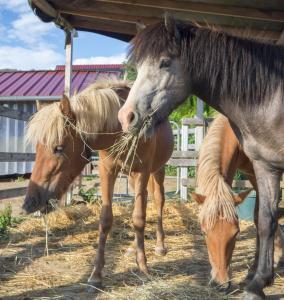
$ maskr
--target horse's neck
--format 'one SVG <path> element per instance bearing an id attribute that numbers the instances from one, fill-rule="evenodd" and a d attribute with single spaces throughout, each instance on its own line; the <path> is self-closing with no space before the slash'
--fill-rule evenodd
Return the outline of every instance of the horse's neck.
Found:
<path id="1" fill-rule="evenodd" d="M 112 146 L 115 142 L 115 141 L 118 137 L 119 133 L 122 130 L 120 124 L 118 124 L 117 128 L 113 130 L 113 132 L 102 133 L 98 134 L 93 138 L 88 141 L 88 142 L 90 146 L 93 150 L 101 150 L 106 149 Z"/>

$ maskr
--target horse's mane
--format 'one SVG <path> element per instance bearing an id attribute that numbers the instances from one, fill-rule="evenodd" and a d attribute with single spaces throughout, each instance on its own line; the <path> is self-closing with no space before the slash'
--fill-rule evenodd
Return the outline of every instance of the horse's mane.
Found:
<path id="1" fill-rule="evenodd" d="M 275 45 L 245 38 L 234 36 L 224 32 L 204 27 L 198 26 L 192 23 L 175 20 L 174 22 L 178 31 L 179 39 L 176 38 L 167 31 L 164 21 L 149 26 L 137 34 L 135 38 L 131 41 L 128 57 L 131 62 L 138 64 L 147 59 L 155 61 L 163 55 L 180 58 L 183 64 L 190 74 L 191 79 L 193 83 L 206 82 L 210 86 L 206 87 L 215 100 L 217 95 L 222 99 L 230 98 L 232 101 L 245 103 L 260 102 L 270 98 L 279 88 L 284 92 L 284 47 L 279 45 Z"/>
<path id="2" fill-rule="evenodd" d="M 71 108 L 76 118 L 76 131 L 80 133 L 86 140 L 96 136 L 95 133 L 112 132 L 118 128 L 119 124 L 117 117 L 117 114 L 120 107 L 120 100 L 115 90 L 116 89 L 130 87 L 129 82 L 121 80 L 104 80 L 90 85 L 85 89 L 79 93 L 75 94 L 70 100 Z M 27 127 L 26 142 L 35 144 L 39 143 L 43 144 L 50 149 L 61 142 L 65 132 L 68 126 L 66 117 L 61 113 L 59 102 L 54 103 L 46 106 L 36 112 L 29 122 Z"/>
<path id="3" fill-rule="evenodd" d="M 226 182 L 221 173 L 221 149 L 223 141 L 223 129 L 227 122 L 227 118 L 220 114 L 213 122 L 204 140 L 199 153 L 197 173 L 197 192 L 202 195 L 206 196 L 205 202 L 201 205 L 199 216 L 200 222 L 208 228 L 213 228 L 219 216 L 223 217 L 227 222 L 233 222 L 237 219 L 236 214 L 233 196 L 233 192 L 231 188 Z"/>

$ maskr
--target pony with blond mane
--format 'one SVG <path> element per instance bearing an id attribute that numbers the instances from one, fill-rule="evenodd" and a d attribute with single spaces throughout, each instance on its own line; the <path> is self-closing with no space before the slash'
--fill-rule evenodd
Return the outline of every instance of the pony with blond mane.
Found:
<path id="1" fill-rule="evenodd" d="M 216 287 L 220 290 L 228 290 L 230 286 L 229 268 L 233 253 L 237 236 L 239 232 L 239 223 L 235 207 L 241 203 L 251 191 L 250 189 L 235 195 L 232 189 L 232 182 L 237 169 L 243 172 L 249 180 L 251 184 L 256 191 L 256 204 L 254 217 L 255 225 L 257 225 L 258 207 L 258 190 L 252 164 L 244 152 L 231 127 L 227 118 L 222 115 L 218 115 L 211 125 L 200 149 L 198 161 L 196 189 L 196 193 L 192 193 L 192 197 L 199 205 L 199 219 L 202 230 L 205 234 L 205 239 L 208 251 L 210 263 L 212 268 L 211 273 L 210 285 Z M 280 261 L 283 254 L 283 239 L 278 231 L 276 242 L 277 249 L 275 262 Z M 257 250 L 254 262 L 250 272 L 247 277 L 247 281 L 251 277 L 257 265 L 259 243 L 257 235 Z"/>
<path id="2" fill-rule="evenodd" d="M 71 183 L 81 172 L 90 159 L 92 150 L 99 150 L 99 170 L 101 182 L 102 200 L 102 207 L 99 230 L 99 240 L 94 269 L 89 279 L 90 285 L 101 286 L 102 282 L 102 270 L 104 266 L 105 246 L 108 234 L 113 222 L 112 199 L 115 181 L 120 170 L 129 173 L 134 184 L 135 194 L 135 200 L 133 214 L 133 223 L 135 231 L 135 239 L 134 243 L 137 263 L 142 272 L 148 273 L 144 244 L 144 233 L 147 199 L 147 184 L 150 176 L 154 199 L 158 215 L 157 237 L 156 252 L 160 254 L 166 254 L 166 249 L 164 243 L 164 233 L 162 221 L 162 215 L 165 198 L 163 185 L 165 173 L 164 166 L 173 151 L 173 136 L 169 121 L 164 122 L 154 136 L 146 141 L 138 139 L 131 152 L 127 140 L 116 156 L 115 148 L 121 146 L 118 141 L 122 138 L 120 125 L 117 119 L 117 114 L 123 101 L 127 98 L 129 91 L 129 83 L 124 81 L 109 81 L 101 83 L 95 83 L 83 91 L 73 96 L 70 101 L 65 95 L 59 102 L 44 107 L 35 114 L 28 124 L 27 141 L 36 144 L 36 158 L 24 203 L 23 208 L 28 214 L 38 210 L 45 212 L 50 199 L 58 199 L 64 194 Z M 158 146 L 162 147 L 163 151 L 158 151 Z"/>

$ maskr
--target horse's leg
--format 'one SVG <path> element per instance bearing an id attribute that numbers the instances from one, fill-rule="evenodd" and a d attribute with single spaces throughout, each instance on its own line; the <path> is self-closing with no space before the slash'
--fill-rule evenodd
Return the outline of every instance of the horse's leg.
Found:
<path id="1" fill-rule="evenodd" d="M 265 295 L 262 289 L 271 283 L 272 284 L 274 272 L 273 256 L 274 252 L 274 237 L 277 226 L 277 211 L 279 200 L 279 191 L 281 172 L 276 170 L 272 169 L 261 161 L 254 161 L 253 164 L 258 185 L 259 195 L 258 231 L 259 237 L 259 253 L 258 264 L 255 276 L 252 280 L 246 287 L 243 299 L 248 300 L 265 299 Z"/>
<path id="2" fill-rule="evenodd" d="M 163 218 L 163 209 L 165 201 L 164 186 L 165 171 L 165 167 L 163 166 L 162 168 L 157 171 L 153 174 L 154 180 L 154 200 L 157 212 L 158 217 L 157 224 L 157 231 L 156 235 L 157 237 L 157 241 L 156 245 L 155 252 L 160 255 L 165 255 L 167 251 L 165 246 L 164 243 L 165 234 L 164 233 L 162 216 Z"/>
<path id="3" fill-rule="evenodd" d="M 137 245 L 136 238 L 136 234 L 134 240 L 128 248 L 125 253 L 126 256 L 129 256 L 133 254 L 136 254 L 136 243 Z M 133 176 L 130 175 L 128 178 L 129 182 L 130 185 L 132 190 L 135 191 L 135 181 L 133 177 Z"/>
<path id="4" fill-rule="evenodd" d="M 274 267 L 276 267 L 281 264 L 284 263 L 284 225 L 282 225 L 278 224 L 277 230 L 275 238 L 275 248 L 274 263 Z"/>
<path id="5" fill-rule="evenodd" d="M 98 247 L 96 255 L 94 268 L 88 281 L 92 285 L 98 287 L 102 287 L 102 275 L 101 275 L 105 262 L 104 255 L 105 257 L 105 246 L 108 234 L 111 228 L 113 220 L 112 205 L 112 200 L 115 181 L 117 176 L 117 172 L 115 168 L 106 168 L 107 161 L 105 158 L 104 162 L 101 157 L 99 167 L 99 171 L 101 184 L 102 200 L 102 207 L 100 219 L 99 232 L 99 240 Z"/>
<path id="6" fill-rule="evenodd" d="M 254 212 L 254 223 L 256 227 L 256 248 L 254 260 L 252 266 L 251 266 L 247 275 L 244 281 L 244 283 L 248 284 L 253 278 L 255 274 L 257 267 L 258 263 L 259 251 L 259 243 L 258 224 L 259 202 L 259 194 L 257 186 L 257 184 L 255 176 L 254 176 L 247 175 L 248 178 L 253 187 L 256 192 L 256 196 Z"/>
<path id="7" fill-rule="evenodd" d="M 135 200 L 133 214 L 133 225 L 135 230 L 136 240 L 136 258 L 137 264 L 141 272 L 148 274 L 148 268 L 147 268 L 145 251 L 144 242 L 144 233 L 146 217 L 147 197 L 147 185 L 150 173 L 146 171 L 141 173 L 134 173 L 135 187 Z"/>

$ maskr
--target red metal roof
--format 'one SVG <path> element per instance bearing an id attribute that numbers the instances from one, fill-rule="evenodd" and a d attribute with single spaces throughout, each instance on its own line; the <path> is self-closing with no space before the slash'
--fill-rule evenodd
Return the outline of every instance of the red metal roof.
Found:
<path id="1" fill-rule="evenodd" d="M 62 95 L 64 88 L 64 66 L 57 66 L 55 70 L 45 71 L 44 70 L 38 71 L 6 71 L 0 72 L 0 97 L 19 96 L 58 96 Z M 123 74 L 123 65 L 115 65 L 74 65 L 72 75 L 72 88 L 71 92 L 72 94 L 76 91 L 80 91 L 92 83 L 93 83 L 99 79 L 108 78 L 120 78 Z"/>

